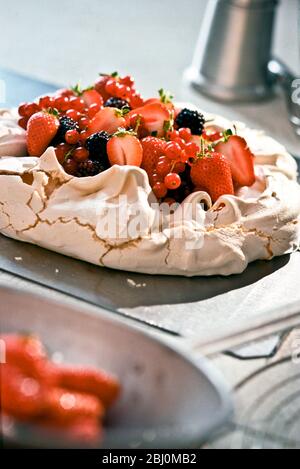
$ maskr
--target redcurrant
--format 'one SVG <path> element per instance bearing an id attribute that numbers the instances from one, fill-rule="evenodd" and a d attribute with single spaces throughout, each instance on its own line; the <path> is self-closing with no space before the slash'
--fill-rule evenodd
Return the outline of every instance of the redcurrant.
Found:
<path id="1" fill-rule="evenodd" d="M 167 189 L 164 183 L 162 182 L 157 182 L 153 187 L 153 191 L 157 198 L 159 199 L 165 197 L 167 194 Z"/>
<path id="2" fill-rule="evenodd" d="M 73 157 L 75 161 L 80 162 L 84 161 L 89 158 L 89 153 L 87 149 L 83 147 L 79 147 L 74 150 Z"/>
<path id="3" fill-rule="evenodd" d="M 167 189 L 174 190 L 179 188 L 181 184 L 181 180 L 180 176 L 176 173 L 170 173 L 168 174 L 167 174 L 164 180 L 164 183 Z"/>

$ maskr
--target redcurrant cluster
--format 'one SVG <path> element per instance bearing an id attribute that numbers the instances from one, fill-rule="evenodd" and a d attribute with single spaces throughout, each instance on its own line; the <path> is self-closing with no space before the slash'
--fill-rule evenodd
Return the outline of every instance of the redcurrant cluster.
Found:
<path id="1" fill-rule="evenodd" d="M 131 108 L 134 109 L 142 106 L 144 102 L 140 94 L 136 91 L 134 79 L 130 76 L 121 77 L 116 73 L 115 73 L 108 77 L 105 86 L 105 90 L 107 94 L 113 97 L 121 99 L 127 101 Z"/>
<path id="2" fill-rule="evenodd" d="M 157 162 L 154 172 L 150 177 L 154 192 L 157 198 L 161 199 L 166 197 L 169 190 L 173 191 L 179 189 L 183 181 L 181 176 L 186 170 L 186 166 L 192 164 L 199 151 L 198 145 L 192 141 L 193 138 L 190 129 L 186 128 L 181 128 L 183 129 L 168 131 L 166 135 L 167 140 L 164 146 L 163 156 L 160 156 Z"/>

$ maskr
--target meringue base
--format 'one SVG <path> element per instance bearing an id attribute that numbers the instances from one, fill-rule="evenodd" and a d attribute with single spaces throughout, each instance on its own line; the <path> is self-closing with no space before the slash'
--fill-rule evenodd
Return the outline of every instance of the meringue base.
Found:
<path id="1" fill-rule="evenodd" d="M 266 260 L 298 250 L 300 245 L 300 187 L 297 181 L 297 164 L 282 146 L 261 132 L 250 130 L 240 123 L 231 123 L 221 118 L 215 118 L 215 124 L 227 128 L 236 126 L 238 134 L 245 138 L 255 156 L 256 182 L 251 188 L 245 187 L 240 189 L 235 196 L 223 196 L 213 205 L 208 194 L 204 192 L 192 193 L 174 214 L 163 217 L 157 225 L 157 209 L 150 204 L 154 201 L 147 175 L 142 169 L 129 166 L 115 166 L 95 177 L 77 178 L 66 174 L 56 159 L 54 149 L 50 146 L 41 158 L 8 156 L 0 158 L 0 232 L 6 236 L 36 245 L 101 266 L 140 273 L 191 276 L 228 275 L 242 273 L 249 263 L 256 260 Z M 117 208 L 122 210 L 124 215 L 119 237 L 110 236 L 104 228 L 110 213 Z M 128 227 L 134 219 L 133 206 L 138 206 L 143 222 L 137 235 L 128 233 Z M 126 202 L 119 199 L 126 195 Z M 206 209 L 198 202 L 205 202 Z"/>

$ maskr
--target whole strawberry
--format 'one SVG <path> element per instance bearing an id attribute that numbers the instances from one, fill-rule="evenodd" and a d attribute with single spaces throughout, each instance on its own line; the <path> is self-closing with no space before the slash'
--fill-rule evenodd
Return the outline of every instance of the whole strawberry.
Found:
<path id="1" fill-rule="evenodd" d="M 41 111 L 41 112 L 36 113 L 32 116 L 30 118 L 27 125 L 27 142 L 28 152 L 30 156 L 40 157 L 44 152 L 47 148 L 55 136 L 59 127 L 59 120 L 55 115 L 48 112 Z"/>
<path id="2" fill-rule="evenodd" d="M 234 189 L 230 164 L 226 158 L 221 153 L 212 152 L 198 159 L 191 169 L 191 177 L 192 181 L 195 186 L 204 188 L 209 194 L 213 202 L 215 202 L 223 195 L 234 195 Z"/>
<path id="3" fill-rule="evenodd" d="M 154 173 L 159 157 L 164 155 L 164 150 L 166 143 L 164 140 L 154 137 L 149 136 L 141 140 L 141 142 L 143 149 L 143 154 L 142 167 L 148 174 L 150 177 Z"/>

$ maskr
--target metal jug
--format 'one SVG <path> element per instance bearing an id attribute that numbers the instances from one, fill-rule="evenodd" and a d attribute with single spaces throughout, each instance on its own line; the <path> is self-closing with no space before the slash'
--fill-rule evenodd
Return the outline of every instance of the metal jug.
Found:
<path id="1" fill-rule="evenodd" d="M 272 96 L 276 84 L 281 84 L 285 92 L 290 114 L 290 118 L 294 125 L 300 124 L 300 105 L 292 101 L 292 84 L 296 77 L 291 74 L 282 63 L 272 57 L 272 48 L 274 25 L 279 0 L 209 0 L 193 61 L 191 66 L 186 73 L 186 77 L 191 84 L 202 93 L 218 101 L 233 102 L 244 102 L 261 100 Z"/>

